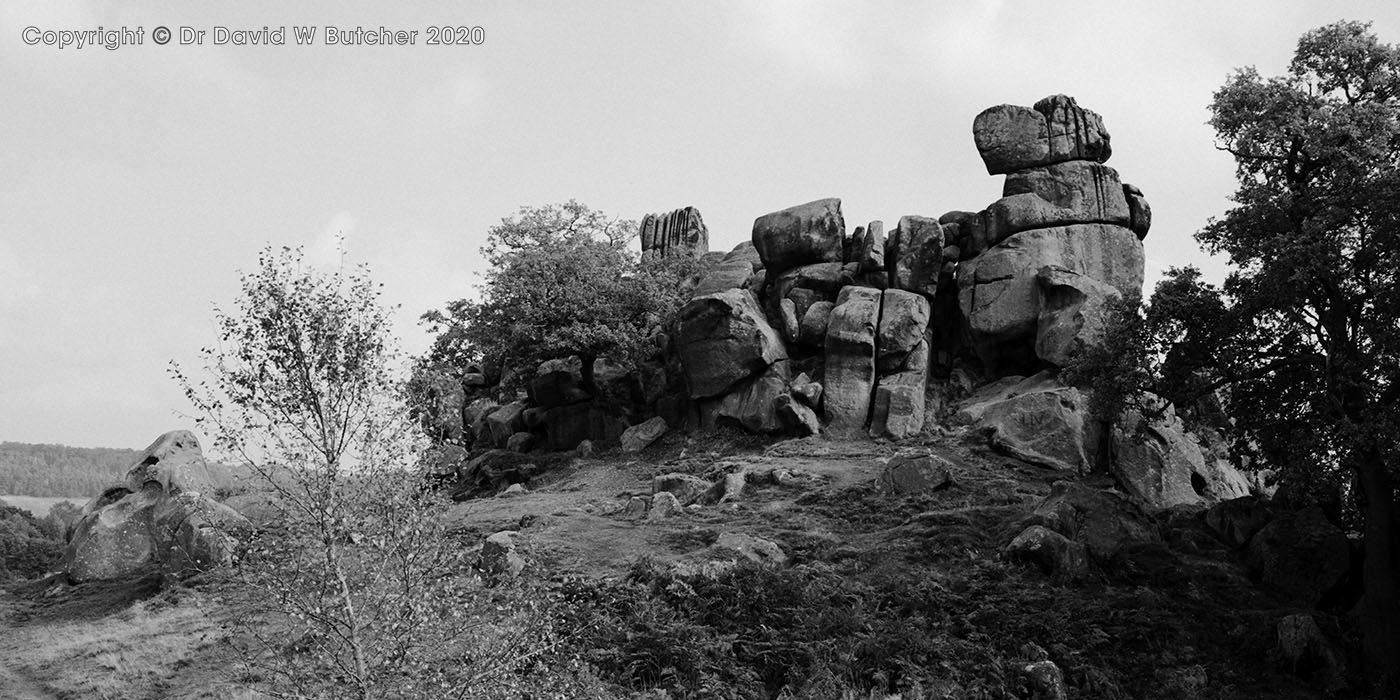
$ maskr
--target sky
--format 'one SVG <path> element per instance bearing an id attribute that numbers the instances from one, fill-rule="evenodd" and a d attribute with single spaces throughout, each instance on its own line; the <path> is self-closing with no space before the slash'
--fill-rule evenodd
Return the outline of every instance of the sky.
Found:
<path id="1" fill-rule="evenodd" d="M 0 6 L 0 441 L 140 448 L 167 430 L 192 427 L 188 405 L 166 371 L 172 359 L 197 370 L 199 348 L 214 343 L 213 308 L 233 306 L 240 270 L 252 270 L 264 245 L 304 246 L 310 259 L 331 265 L 341 235 L 351 262 L 367 262 L 395 311 L 396 332 L 408 353 L 423 352 L 431 340 L 416 320 L 425 311 L 476 293 L 485 231 L 520 208 L 575 199 L 624 219 L 695 205 L 709 226 L 712 250 L 727 250 L 748 239 L 756 216 L 814 199 L 840 196 L 847 226 L 984 207 L 1000 196 L 1002 176 L 988 176 L 972 143 L 971 120 L 986 107 L 1065 93 L 1102 115 L 1114 143 L 1110 166 L 1144 191 L 1155 217 L 1146 245 L 1149 284 L 1168 266 L 1197 264 L 1219 279 L 1225 265 L 1201 254 L 1191 235 L 1230 206 L 1234 164 L 1214 147 L 1206 106 L 1233 69 L 1252 65 L 1268 76 L 1282 73 L 1302 32 L 1341 19 L 1369 20 L 1382 41 L 1400 43 L 1400 2 L 1224 2 L 847 2 L 772 0 L 669 2 L 332 2 L 73 2 L 8 0 Z M 142 29 L 142 45 L 64 47 L 44 42 L 42 33 L 98 29 Z M 413 45 L 325 45 L 326 27 L 417 32 Z M 214 43 L 217 29 L 285 31 L 285 45 Z M 428 45 L 430 27 L 473 27 L 480 44 Z M 314 44 L 297 45 L 293 27 L 317 27 Z M 202 43 L 181 44 L 179 27 L 205 32 Z M 165 46 L 152 41 L 162 25 L 176 34 Z"/>

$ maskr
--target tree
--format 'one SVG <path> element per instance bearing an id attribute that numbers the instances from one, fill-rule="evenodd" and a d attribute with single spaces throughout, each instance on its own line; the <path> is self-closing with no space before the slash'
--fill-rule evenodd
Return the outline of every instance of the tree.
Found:
<path id="1" fill-rule="evenodd" d="M 1265 79 L 1253 68 L 1238 70 L 1215 95 L 1210 109 L 1219 147 L 1234 156 L 1238 183 L 1234 207 L 1195 236 L 1208 252 L 1227 255 L 1232 269 L 1222 289 L 1203 284 L 1194 270 L 1176 270 L 1153 299 L 1161 330 L 1179 340 L 1163 370 L 1197 393 L 1227 386 L 1238 446 L 1288 480 L 1315 483 L 1329 476 L 1349 476 L 1364 523 L 1365 548 L 1363 634 L 1368 672 L 1382 688 L 1395 688 L 1400 646 L 1400 553 L 1399 460 L 1400 322 L 1400 49 L 1380 43 L 1365 23 L 1338 22 L 1304 34 L 1286 75 Z"/>
<path id="2" fill-rule="evenodd" d="M 271 692 L 296 697 L 440 697 L 479 669 L 462 656 L 460 642 L 469 628 L 464 549 L 443 527 L 444 500 L 426 489 L 417 468 L 422 447 L 408 416 L 393 368 L 397 357 L 379 290 L 363 266 L 323 273 L 304 266 L 300 249 L 263 250 L 257 270 L 242 276 L 242 293 L 233 312 L 215 311 L 220 343 L 202 351 L 207 380 L 195 382 L 176 364 L 171 369 L 198 413 L 197 422 L 219 450 L 252 468 L 279 515 L 254 539 L 235 573 L 258 617 L 250 632 L 264 647 L 253 659 L 271 676 Z"/>
<path id="3" fill-rule="evenodd" d="M 489 263 L 479 301 L 462 299 L 448 303 L 445 311 L 432 310 L 422 316 L 437 337 L 427 357 L 429 364 L 444 363 L 461 368 L 476 361 L 513 369 L 520 379 L 530 378 L 540 361 L 579 356 L 584 390 L 598 394 L 593 377 L 593 361 L 603 356 L 632 367 L 648 354 L 649 331 L 674 314 L 680 303 L 677 282 L 693 268 L 693 260 L 671 258 L 642 265 L 625 247 L 636 235 L 636 222 L 613 219 L 573 200 L 563 204 L 527 207 L 490 229 L 482 252 Z"/>

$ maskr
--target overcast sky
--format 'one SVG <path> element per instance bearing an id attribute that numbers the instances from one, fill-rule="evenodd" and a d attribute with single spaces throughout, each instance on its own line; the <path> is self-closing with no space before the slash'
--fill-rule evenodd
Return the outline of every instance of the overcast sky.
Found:
<path id="1" fill-rule="evenodd" d="M 399 311 L 398 331 L 408 351 L 423 351 L 429 339 L 415 321 L 423 311 L 472 294 L 485 230 L 520 207 L 575 199 L 627 219 L 693 204 L 709 223 L 712 249 L 728 249 L 748 238 L 755 216 L 829 195 L 842 198 L 848 229 L 874 219 L 982 208 L 1000 196 L 1001 177 L 987 176 L 971 140 L 971 122 L 986 107 L 1065 93 L 1104 116 L 1115 150 L 1109 164 L 1144 191 L 1155 212 L 1147 249 L 1149 271 L 1193 262 L 1220 271 L 1197 251 L 1191 234 L 1228 207 L 1233 164 L 1213 147 L 1206 105 L 1232 68 L 1256 64 L 1266 75 L 1282 72 L 1301 32 L 1341 18 L 1371 20 L 1383 41 L 1400 42 L 1400 2 L 848 2 L 439 2 L 404 8 L 397 3 L 169 2 L 7 2 L 0 14 L 0 440 L 138 448 L 188 421 L 174 414 L 186 404 L 165 370 L 170 359 L 193 363 L 198 348 L 214 341 L 211 308 L 234 299 L 239 269 L 251 269 L 263 245 L 302 245 L 324 260 L 341 231 L 353 261 L 367 261 Z M 145 44 L 118 48 L 26 45 L 24 29 L 143 28 Z M 325 26 L 418 31 L 411 46 L 325 46 Z M 286 27 L 286 46 L 214 46 L 214 28 L 259 29 Z M 428 26 L 481 27 L 484 44 L 425 46 Z M 180 26 L 207 31 L 203 45 L 178 45 Z M 293 26 L 318 26 L 315 46 L 297 46 Z M 178 32 L 167 46 L 151 42 L 158 25 Z"/>

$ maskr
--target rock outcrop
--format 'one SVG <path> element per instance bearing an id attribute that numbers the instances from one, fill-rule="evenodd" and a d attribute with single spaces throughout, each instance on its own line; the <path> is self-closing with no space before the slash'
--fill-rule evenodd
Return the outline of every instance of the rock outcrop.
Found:
<path id="1" fill-rule="evenodd" d="M 213 500 L 214 482 L 196 437 L 188 431 L 179 430 L 164 434 L 151 444 L 128 470 L 123 483 L 110 487 L 85 505 L 62 558 L 60 568 L 74 582 L 120 578 L 155 566 L 166 577 L 180 578 L 230 563 L 238 542 L 249 534 L 252 524 L 237 511 Z"/>
<path id="2" fill-rule="evenodd" d="M 1111 153 L 1109 135 L 1098 115 L 1078 107 L 1073 99 L 1059 94 L 1040 101 L 1032 108 L 1004 105 L 983 111 L 974 121 L 974 140 L 990 174 L 1007 174 L 1002 198 L 977 214 L 952 212 L 961 263 L 957 272 L 959 302 L 974 351 L 986 370 L 996 376 L 1030 372 L 1044 366 L 1062 367 L 1085 346 L 1097 342 L 1102 332 L 1105 301 L 1121 296 L 1141 294 L 1144 260 L 1140 241 L 1150 224 L 1150 211 L 1139 189 L 1122 184 L 1115 169 L 1103 165 Z"/>
<path id="3" fill-rule="evenodd" d="M 646 214 L 640 225 L 640 235 L 643 258 L 653 258 L 675 256 L 699 257 L 708 252 L 709 240 L 708 229 L 696 207 L 686 207 L 662 214 Z"/>

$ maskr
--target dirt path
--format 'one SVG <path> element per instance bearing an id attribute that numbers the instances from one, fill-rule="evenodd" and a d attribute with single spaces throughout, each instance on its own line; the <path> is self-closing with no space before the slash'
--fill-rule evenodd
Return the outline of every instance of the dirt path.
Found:
<path id="1" fill-rule="evenodd" d="M 57 696 L 48 692 L 20 670 L 9 665 L 9 660 L 16 656 L 14 646 L 23 643 L 24 634 L 13 628 L 10 622 L 14 604 L 8 593 L 0 592 L 0 697 L 9 700 L 58 700 Z"/>

